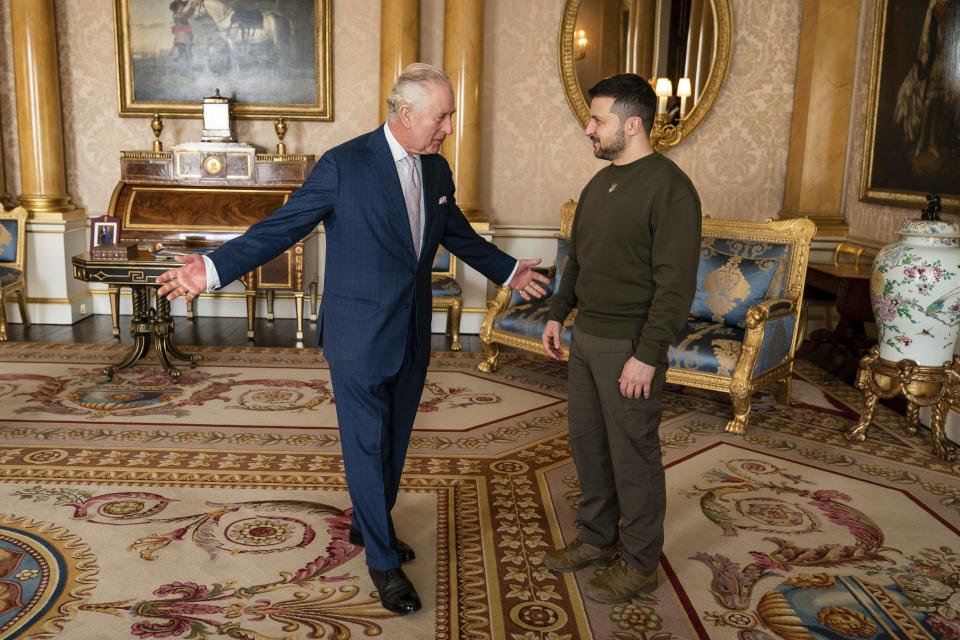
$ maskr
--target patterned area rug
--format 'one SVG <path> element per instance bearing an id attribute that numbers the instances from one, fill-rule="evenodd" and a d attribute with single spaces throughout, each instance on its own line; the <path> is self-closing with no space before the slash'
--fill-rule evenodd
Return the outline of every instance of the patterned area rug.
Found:
<path id="1" fill-rule="evenodd" d="M 720 394 L 669 387 L 661 433 L 667 470 L 669 506 L 658 590 L 620 605 L 597 605 L 580 594 L 595 569 L 557 576 L 542 567 L 542 552 L 577 537 L 573 514 L 580 493 L 566 434 L 565 367 L 540 358 L 509 354 L 496 374 L 476 373 L 477 354 L 437 354 L 431 365 L 396 513 L 398 532 L 418 553 L 405 568 L 424 600 L 424 610 L 402 618 L 382 610 L 358 549 L 346 541 L 351 511 L 344 483 L 328 370 L 314 352 L 283 349 L 203 349 L 203 362 L 174 385 L 149 361 L 105 382 L 98 369 L 123 355 L 124 346 L 0 344 L 0 638 L 331 638 L 572 640 L 960 638 L 960 468 L 936 459 L 924 434 L 906 435 L 900 417 L 881 408 L 866 443 L 848 444 L 841 435 L 858 418 L 859 394 L 806 363 L 799 363 L 791 409 L 777 409 L 768 394 L 758 394 L 746 437 L 722 433 L 731 408 Z"/>

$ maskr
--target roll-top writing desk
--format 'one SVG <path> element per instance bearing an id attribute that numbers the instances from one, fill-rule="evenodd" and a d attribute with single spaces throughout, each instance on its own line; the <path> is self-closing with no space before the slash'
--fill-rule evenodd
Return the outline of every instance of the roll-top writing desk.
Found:
<path id="1" fill-rule="evenodd" d="M 120 235 L 123 243 L 136 242 L 144 251 L 172 253 L 210 250 L 243 233 L 249 226 L 273 213 L 304 181 L 313 165 L 313 156 L 278 154 L 257 154 L 252 146 L 241 143 L 190 143 L 178 145 L 171 151 L 123 151 L 121 158 L 121 178 L 112 195 L 108 213 L 120 220 Z M 293 291 L 297 322 L 296 346 L 302 346 L 304 290 L 308 282 L 311 298 L 311 311 L 316 315 L 318 278 L 317 235 L 315 231 L 275 259 L 240 278 L 245 290 L 249 339 L 253 338 L 257 291 L 266 291 L 268 319 L 273 320 L 274 291 Z M 119 287 L 109 288 L 115 336 L 119 334 Z M 187 317 L 192 319 L 194 310 L 192 302 L 187 308 Z"/>

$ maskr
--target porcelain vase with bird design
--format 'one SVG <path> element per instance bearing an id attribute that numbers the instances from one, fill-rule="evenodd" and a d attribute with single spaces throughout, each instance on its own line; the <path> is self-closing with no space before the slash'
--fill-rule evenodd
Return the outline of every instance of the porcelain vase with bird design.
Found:
<path id="1" fill-rule="evenodd" d="M 922 366 L 942 366 L 952 360 L 960 325 L 960 226 L 946 221 L 913 219 L 904 221 L 899 229 L 900 241 L 882 248 L 874 261 L 871 282 L 871 302 L 877 324 L 880 357 L 893 363 L 907 358 Z"/>

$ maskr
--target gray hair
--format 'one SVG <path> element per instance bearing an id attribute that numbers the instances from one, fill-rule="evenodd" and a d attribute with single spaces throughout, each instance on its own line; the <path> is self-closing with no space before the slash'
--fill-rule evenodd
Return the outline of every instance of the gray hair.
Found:
<path id="1" fill-rule="evenodd" d="M 412 63 L 403 69 L 392 89 L 389 97 L 386 101 L 388 108 L 388 120 L 392 122 L 396 120 L 400 107 L 408 104 L 416 113 L 424 106 L 430 94 L 429 88 L 436 86 L 444 86 L 452 89 L 452 84 L 450 79 L 441 69 L 425 63 Z"/>

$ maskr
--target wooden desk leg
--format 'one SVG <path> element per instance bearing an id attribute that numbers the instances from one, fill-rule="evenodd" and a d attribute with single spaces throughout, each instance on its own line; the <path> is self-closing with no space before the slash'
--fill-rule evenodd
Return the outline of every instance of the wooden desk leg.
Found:
<path id="1" fill-rule="evenodd" d="M 108 296 L 110 304 L 112 323 L 112 331 L 115 342 L 120 342 L 119 318 L 120 287 L 117 285 L 108 285 Z"/>
<path id="2" fill-rule="evenodd" d="M 174 329 L 173 320 L 170 314 L 170 303 L 165 296 L 157 296 L 156 303 L 156 312 L 152 319 L 152 330 L 156 338 L 156 347 L 158 358 L 165 371 L 169 374 L 175 383 L 179 382 L 180 372 L 171 361 L 171 356 L 176 357 L 171 351 L 177 351 L 172 347 L 171 340 Z M 186 357 L 180 359 L 190 359 Z"/>
<path id="3" fill-rule="evenodd" d="M 181 360 L 190 362 L 191 368 L 195 368 L 201 358 L 200 354 L 188 354 L 181 351 L 173 345 L 174 321 L 170 313 L 170 303 L 165 296 L 157 296 L 157 310 L 153 320 L 153 328 L 156 339 L 156 346 L 159 360 L 166 371 L 177 383 L 179 379 L 180 371 L 172 364 L 171 359 Z"/>
<path id="4" fill-rule="evenodd" d="M 295 308 L 297 325 L 296 340 L 296 348 L 303 348 L 304 346 L 303 340 L 304 336 L 303 329 L 303 316 L 304 294 L 301 290 L 294 293 L 295 301 Z"/>
<path id="5" fill-rule="evenodd" d="M 186 319 L 191 322 L 195 316 L 195 310 L 196 298 L 194 298 L 186 303 Z"/>
<path id="6" fill-rule="evenodd" d="M 146 286 L 134 285 L 131 292 L 133 311 L 130 328 L 131 335 L 134 341 L 133 347 L 119 363 L 102 369 L 101 373 L 111 380 L 116 373 L 131 366 L 147 354 L 150 348 L 152 331 L 152 319 L 148 303 Z"/>
<path id="7" fill-rule="evenodd" d="M 249 341 L 253 341 L 255 335 L 254 331 L 255 319 L 256 295 L 256 291 L 248 289 L 245 291 L 247 312 L 247 320 L 248 324 L 247 335 Z"/>
<path id="8" fill-rule="evenodd" d="M 267 318 L 268 322 L 273 322 L 275 319 L 274 308 L 275 294 L 275 290 L 269 288 L 266 293 L 267 313 Z"/>

